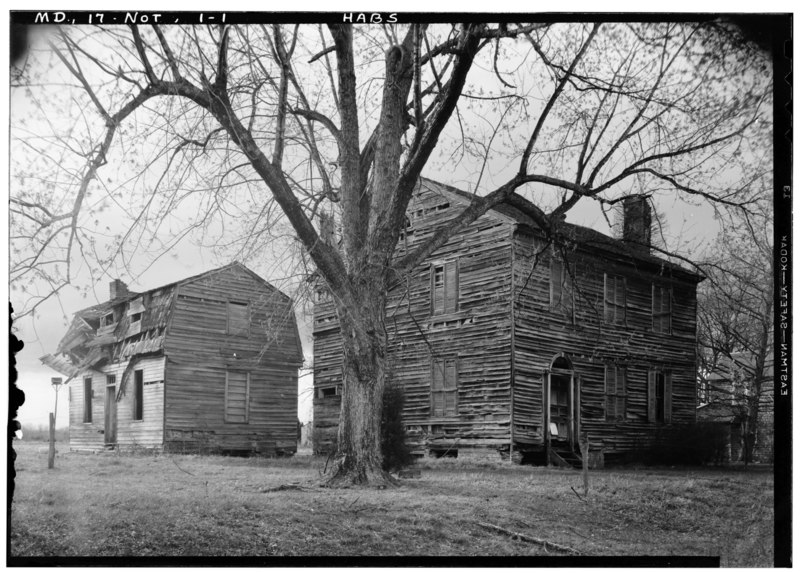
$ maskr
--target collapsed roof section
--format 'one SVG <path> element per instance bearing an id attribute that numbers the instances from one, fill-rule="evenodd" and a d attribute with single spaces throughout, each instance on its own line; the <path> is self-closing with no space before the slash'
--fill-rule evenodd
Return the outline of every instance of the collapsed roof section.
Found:
<path id="1" fill-rule="evenodd" d="M 180 285 L 237 266 L 258 277 L 238 261 L 221 268 L 209 271 L 142 293 L 129 292 L 126 285 L 117 279 L 110 283 L 110 300 L 75 312 L 71 325 L 59 344 L 55 353 L 40 357 L 41 362 L 68 377 L 68 381 L 85 370 L 99 367 L 108 362 L 130 360 L 133 364 L 139 357 L 158 354 L 163 351 L 166 331 L 177 290 Z"/>
<path id="2" fill-rule="evenodd" d="M 106 362 L 124 360 L 140 355 L 158 353 L 162 350 L 169 312 L 178 283 L 141 293 L 132 293 L 76 312 L 68 331 L 59 343 L 55 354 L 49 354 L 40 358 L 43 363 L 71 378 L 88 369 L 100 367 Z"/>

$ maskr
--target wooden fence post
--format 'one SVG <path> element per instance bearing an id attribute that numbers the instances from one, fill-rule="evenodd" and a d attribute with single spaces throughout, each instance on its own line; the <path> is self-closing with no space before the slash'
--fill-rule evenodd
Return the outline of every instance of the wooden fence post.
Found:
<path id="1" fill-rule="evenodd" d="M 581 436 L 579 444 L 582 460 L 583 486 L 583 490 L 584 496 L 588 496 L 589 486 L 588 466 L 589 452 L 589 438 L 587 433 Z"/>
<path id="2" fill-rule="evenodd" d="M 54 469 L 55 447 L 55 417 L 53 413 L 49 413 L 49 448 L 48 465 L 48 469 Z"/>

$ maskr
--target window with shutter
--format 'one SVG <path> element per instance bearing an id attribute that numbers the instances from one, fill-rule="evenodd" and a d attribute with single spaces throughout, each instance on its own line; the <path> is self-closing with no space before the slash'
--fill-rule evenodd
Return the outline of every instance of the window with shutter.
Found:
<path id="1" fill-rule="evenodd" d="M 143 420 L 143 388 L 144 384 L 143 375 L 143 370 L 134 370 L 134 390 L 133 413 L 133 420 Z"/>
<path id="2" fill-rule="evenodd" d="M 433 358 L 432 363 L 431 396 L 431 415 L 435 417 L 455 415 L 458 413 L 457 395 L 458 383 L 458 375 L 456 358 Z"/>
<path id="3" fill-rule="evenodd" d="M 563 312 L 569 322 L 574 322 L 575 294 L 570 273 L 571 270 L 574 276 L 575 269 L 568 268 L 563 261 L 555 259 L 551 260 L 550 275 L 550 307 L 551 311 Z"/>
<path id="4" fill-rule="evenodd" d="M 248 372 L 226 371 L 225 400 L 225 423 L 248 423 L 249 419 L 249 388 L 250 376 Z"/>
<path id="5" fill-rule="evenodd" d="M 627 370 L 624 366 L 606 365 L 605 370 L 606 420 L 612 420 L 625 419 L 626 415 L 627 385 Z"/>
<path id="6" fill-rule="evenodd" d="M 458 262 L 455 260 L 439 264 L 432 265 L 431 270 L 431 313 L 435 315 L 440 314 L 451 313 L 458 310 Z"/>
<path id="7" fill-rule="evenodd" d="M 625 324 L 626 320 L 626 278 L 612 275 L 606 273 L 604 276 L 604 312 L 605 322 L 613 324 Z"/>
<path id="8" fill-rule="evenodd" d="M 92 385 L 92 377 L 88 377 L 84 379 L 83 397 L 84 407 L 83 423 L 92 423 L 92 398 L 93 394 Z"/>
<path id="9" fill-rule="evenodd" d="M 670 288 L 658 286 L 654 284 L 652 288 L 652 317 L 653 331 L 659 333 L 665 333 L 667 334 L 671 332 L 671 306 L 672 293 Z"/>
<path id="10" fill-rule="evenodd" d="M 228 301 L 228 333 L 233 336 L 249 337 L 250 332 L 250 318 L 249 305 L 244 302 L 240 302 Z"/>
<path id="11" fill-rule="evenodd" d="M 550 268 L 550 304 L 551 310 L 555 310 L 559 308 L 562 303 L 563 292 L 564 270 L 562 262 L 557 260 L 552 260 Z"/>

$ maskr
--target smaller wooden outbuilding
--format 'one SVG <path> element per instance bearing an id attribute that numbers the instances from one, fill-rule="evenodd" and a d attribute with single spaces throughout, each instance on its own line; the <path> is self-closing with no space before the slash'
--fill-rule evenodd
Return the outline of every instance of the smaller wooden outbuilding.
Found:
<path id="1" fill-rule="evenodd" d="M 93 449 L 135 447 L 160 448 L 174 451 L 291 454 L 297 450 L 297 378 L 303 356 L 291 299 L 239 262 L 233 264 L 138 294 L 130 291 L 121 280 L 111 281 L 109 301 L 78 311 L 55 353 L 42 357 L 42 362 L 69 377 L 70 449 Z"/>

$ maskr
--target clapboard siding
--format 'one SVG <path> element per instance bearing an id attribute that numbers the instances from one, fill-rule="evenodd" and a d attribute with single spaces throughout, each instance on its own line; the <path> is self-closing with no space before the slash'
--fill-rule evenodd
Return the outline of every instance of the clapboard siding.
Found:
<path id="1" fill-rule="evenodd" d="M 419 448 L 476 447 L 508 445 L 510 437 L 510 382 L 511 332 L 510 323 L 511 249 L 509 239 L 511 228 L 507 219 L 492 212 L 465 231 L 454 236 L 390 292 L 386 323 L 389 341 L 389 365 L 392 383 L 402 386 L 405 393 L 404 420 Z M 338 420 L 340 401 L 336 396 L 321 397 L 320 390 L 341 383 L 341 343 L 335 311 L 331 302 L 324 298 L 315 304 L 314 327 L 315 398 L 314 403 L 315 437 L 315 446 L 322 450 L 333 441 Z M 441 222 L 454 216 L 466 202 L 427 188 L 416 194 L 408 209 L 410 224 L 399 246 L 398 256 L 434 231 Z M 437 417 L 431 413 L 432 362 L 434 358 L 456 358 L 458 371 L 457 414 Z M 433 265 L 443 265 L 450 272 L 454 261 L 458 269 L 458 295 L 456 308 L 444 308 L 450 312 L 433 313 L 431 290 Z"/>
<path id="2" fill-rule="evenodd" d="M 593 232 L 570 226 L 579 241 L 553 249 L 523 215 L 506 206 L 481 217 L 464 232 L 458 233 L 390 290 L 386 318 L 391 382 L 405 388 L 404 420 L 417 450 L 491 446 L 503 450 L 541 448 L 544 442 L 543 411 L 543 377 L 557 355 L 567 356 L 581 382 L 581 426 L 595 443 L 602 442 L 608 452 L 630 450 L 657 430 L 658 425 L 648 419 L 648 372 L 658 369 L 670 372 L 672 381 L 672 423 L 694 420 L 696 277 L 643 251 L 634 252 L 618 242 Z M 341 383 L 341 343 L 335 308 L 321 288 L 314 312 L 315 433 L 321 451 L 334 442 L 341 400 L 332 389 Z M 396 255 L 401 256 L 462 210 L 471 196 L 431 182 L 422 182 L 407 210 L 408 225 L 401 236 Z M 457 414 L 435 417 L 431 413 L 432 360 L 455 359 L 458 371 Z M 607 363 L 627 367 L 627 406 L 624 419 L 606 421 L 605 370 Z M 617 325 L 605 322 L 605 276 L 621 278 L 626 287 L 625 321 Z M 652 296 L 653 285 L 672 290 L 672 329 L 667 333 L 653 331 Z M 458 268 L 458 299 L 454 309 L 445 294 L 436 290 L 437 301 L 432 303 L 432 268 L 441 266 L 445 286 Z M 568 303 L 551 307 L 551 265 L 558 260 L 571 276 L 562 289 Z"/>
<path id="3" fill-rule="evenodd" d="M 102 448 L 104 443 L 104 423 L 105 375 L 98 371 L 87 371 L 76 377 L 68 385 L 69 412 L 70 424 L 69 442 L 72 449 L 83 449 L 88 448 L 93 449 Z M 84 400 L 84 381 L 85 377 L 90 377 L 92 381 L 93 396 L 91 400 L 92 420 L 89 424 L 84 422 L 85 405 Z"/>
<path id="4" fill-rule="evenodd" d="M 138 358 L 134 370 L 143 370 L 143 411 L 142 420 L 133 420 L 134 406 L 133 374 L 120 394 L 120 389 L 123 373 L 128 365 L 128 361 L 109 364 L 98 370 L 90 371 L 78 377 L 69 385 L 70 409 L 70 447 L 74 449 L 101 449 L 105 443 L 105 432 L 106 382 L 109 375 L 115 376 L 116 383 L 114 388 L 117 392 L 115 403 L 117 411 L 116 424 L 117 446 L 141 446 L 146 447 L 161 446 L 163 438 L 164 357 Z M 83 381 L 89 375 L 92 379 L 93 392 L 92 407 L 92 423 L 84 423 Z"/>
<path id="5" fill-rule="evenodd" d="M 163 442 L 164 388 L 165 380 L 164 368 L 165 360 L 163 356 L 151 358 L 139 358 L 134 366 L 134 370 L 143 370 L 143 411 L 141 420 L 134 420 L 134 378 L 133 374 L 124 386 L 123 394 L 117 403 L 117 441 L 120 446 L 161 446 Z M 117 388 L 127 365 L 127 361 L 116 366 L 113 371 L 118 382 Z"/>
<path id="6" fill-rule="evenodd" d="M 543 443 L 542 386 L 545 371 L 559 353 L 565 353 L 572 362 L 581 384 L 581 426 L 593 442 L 602 443 L 609 452 L 629 450 L 658 429 L 658 424 L 647 419 L 647 372 L 654 369 L 669 371 L 672 376 L 672 422 L 692 422 L 695 414 L 695 283 L 670 275 L 666 271 L 577 250 L 552 250 L 531 233 L 519 232 L 514 237 L 515 261 L 514 275 L 515 293 L 514 325 L 515 339 L 515 385 L 514 406 L 515 440 L 527 444 Z M 550 267 L 554 255 L 565 260 L 573 270 L 573 282 L 575 293 L 575 320 L 562 310 L 550 307 Z M 614 364 L 627 367 L 627 408 L 624 420 L 607 421 L 605 414 L 605 364 Z M 609 324 L 604 319 L 604 278 L 605 274 L 624 277 L 626 286 L 626 320 L 624 324 Z M 671 333 L 654 333 L 652 321 L 652 284 L 673 288 L 673 328 Z"/>
<path id="7" fill-rule="evenodd" d="M 74 379 L 69 387 L 70 441 L 72 448 L 176 446 L 186 450 L 204 448 L 293 453 L 297 447 L 297 373 L 303 358 L 292 300 L 236 261 L 224 267 L 141 293 L 130 292 L 122 281 L 112 281 L 109 300 L 77 312 L 55 355 L 44 356 L 42 361 Z M 84 423 L 83 377 L 92 376 L 92 420 Z M 106 403 L 115 407 L 115 432 L 106 432 Z M 136 398 L 136 370 L 142 370 L 142 400 L 140 405 Z M 114 396 L 106 395 L 107 376 L 115 375 Z M 229 373 L 231 382 L 226 404 L 226 378 Z M 75 373 L 86 368 L 82 376 Z"/>
<path id="8" fill-rule="evenodd" d="M 250 371 L 234 370 L 250 374 L 248 413 L 248 422 L 225 420 L 226 369 L 224 365 L 173 363 L 171 359 L 168 365 L 170 380 L 166 390 L 166 445 L 175 450 L 256 450 L 263 453 L 292 452 L 296 451 L 297 431 L 297 370 L 261 367 Z"/>
<path id="9" fill-rule="evenodd" d="M 290 299 L 243 269 L 234 268 L 180 284 L 165 344 L 169 375 L 166 388 L 165 444 L 172 449 L 189 450 L 208 448 L 214 450 L 255 450 L 265 453 L 296 451 L 297 413 L 297 370 L 302 359 L 293 308 Z M 226 420 L 226 372 L 250 374 L 246 395 L 235 389 L 229 396 L 229 404 L 247 408 L 247 422 L 239 415 Z M 228 321 L 229 302 L 246 303 L 250 329 L 232 328 Z M 238 304 L 232 311 L 234 318 L 246 315 Z"/>

